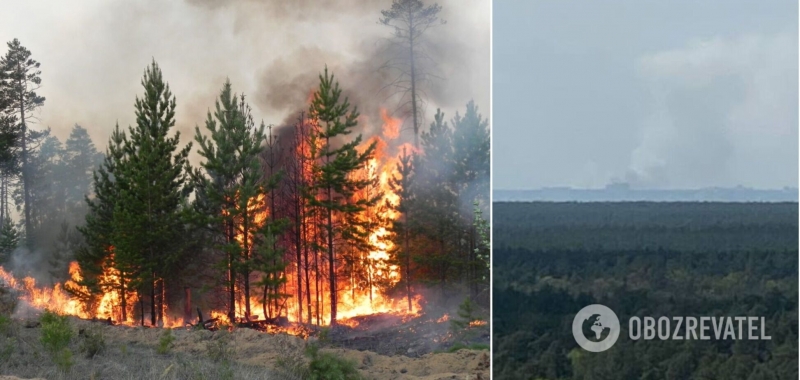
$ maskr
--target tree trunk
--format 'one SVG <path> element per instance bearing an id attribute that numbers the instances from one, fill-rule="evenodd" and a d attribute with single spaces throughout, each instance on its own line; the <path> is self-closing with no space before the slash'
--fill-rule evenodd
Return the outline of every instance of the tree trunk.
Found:
<path id="1" fill-rule="evenodd" d="M 235 287 L 235 281 L 236 275 L 234 266 L 235 262 L 234 254 L 234 250 L 229 250 L 228 256 L 229 278 L 229 290 L 230 302 L 228 312 L 228 317 L 231 323 L 233 323 L 235 319 L 235 304 L 236 300 Z M 227 242 L 229 244 L 234 244 L 235 240 L 234 227 L 233 222 L 228 221 Z"/>
<path id="2" fill-rule="evenodd" d="M 418 139 L 419 131 L 418 111 L 416 88 L 416 68 L 414 54 L 413 18 L 413 16 L 409 14 L 409 44 L 410 64 L 411 100 L 413 122 L 414 138 L 414 147 L 418 149 L 419 145 Z"/>
<path id="3" fill-rule="evenodd" d="M 243 222 L 243 241 L 244 263 L 245 265 L 243 270 L 244 288 L 245 318 L 248 322 L 251 314 L 250 305 L 250 283 L 249 278 L 250 274 L 249 263 L 250 256 L 249 235 L 250 224 L 249 222 L 250 214 L 246 204 L 250 203 L 246 201 L 245 206 Z"/>
<path id="4" fill-rule="evenodd" d="M 26 138 L 27 132 L 27 127 L 25 119 L 24 94 L 24 90 L 20 95 L 21 135 L 22 148 L 21 157 L 24 200 L 25 232 L 26 247 L 31 248 L 32 223 L 31 216 L 30 194 L 29 177 L 28 150 Z"/>
<path id="5" fill-rule="evenodd" d="M 125 279 L 125 275 L 123 271 L 120 271 L 120 290 L 121 322 L 127 322 L 127 307 L 126 298 Z"/>
<path id="6" fill-rule="evenodd" d="M 408 311 L 411 312 L 412 308 L 411 294 L 410 277 L 410 254 L 409 249 L 408 216 L 408 212 L 406 212 L 405 219 L 405 224 L 403 228 L 404 238 L 404 249 L 406 265 L 405 266 L 405 271 L 407 298 L 407 303 Z"/>
<path id="7" fill-rule="evenodd" d="M 152 277 L 150 281 L 150 297 L 151 301 L 150 304 L 151 322 L 151 326 L 156 326 L 156 300 L 155 291 L 156 289 L 155 274 L 151 272 Z"/>
<path id="8" fill-rule="evenodd" d="M 334 258 L 333 233 L 332 211 L 329 207 L 327 210 L 327 238 L 329 266 L 330 303 L 331 312 L 330 314 L 331 318 L 330 325 L 332 326 L 336 325 L 337 304 L 337 295 L 336 278 Z M 328 187 L 327 192 L 329 203 L 332 198 L 332 189 Z"/>
<path id="9" fill-rule="evenodd" d="M 143 295 L 139 292 L 137 290 L 137 294 L 139 297 L 140 310 L 140 314 L 141 326 L 144 326 L 144 318 L 145 314 L 144 307 L 144 299 Z"/>

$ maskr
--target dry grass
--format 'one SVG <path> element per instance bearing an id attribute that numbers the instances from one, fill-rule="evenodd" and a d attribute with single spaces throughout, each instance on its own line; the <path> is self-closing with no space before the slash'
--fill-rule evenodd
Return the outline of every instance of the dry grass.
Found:
<path id="1" fill-rule="evenodd" d="M 308 370 L 312 358 L 304 355 L 309 341 L 283 334 L 267 334 L 249 329 L 237 329 L 232 332 L 177 329 L 171 331 L 172 337 L 169 351 L 161 355 L 157 351 L 165 330 L 154 328 L 112 326 L 71 318 L 69 324 L 75 333 L 68 346 L 72 353 L 74 363 L 68 371 L 61 371 L 41 344 L 42 327 L 24 328 L 25 321 L 12 320 L 0 335 L 0 380 L 5 375 L 53 380 L 68 379 L 160 379 L 271 379 L 304 380 L 315 374 Z M 360 375 L 369 380 L 428 380 L 488 378 L 488 351 L 461 350 L 454 353 L 432 353 L 413 358 L 402 355 L 381 355 L 374 352 L 354 350 L 325 345 L 319 353 L 352 362 Z M 10 347 L 6 356 L 4 347 Z"/>
<path id="2" fill-rule="evenodd" d="M 117 379 L 121 380 L 146 379 L 178 380 L 223 379 L 283 379 L 284 377 L 262 366 L 249 365 L 227 360 L 215 360 L 203 352 L 195 354 L 183 352 L 157 353 L 157 347 L 152 345 L 124 343 L 104 342 L 104 348 L 92 356 L 86 353 L 86 339 L 98 339 L 93 335 L 82 334 L 73 338 L 68 347 L 76 354 L 73 356 L 74 364 L 68 371 L 61 370 L 51 359 L 38 339 L 40 328 L 24 328 L 21 321 L 13 321 L 0 338 L 3 348 L 11 352 L 0 360 L 0 375 L 11 375 L 27 378 L 43 378 L 52 380 L 69 379 Z"/>

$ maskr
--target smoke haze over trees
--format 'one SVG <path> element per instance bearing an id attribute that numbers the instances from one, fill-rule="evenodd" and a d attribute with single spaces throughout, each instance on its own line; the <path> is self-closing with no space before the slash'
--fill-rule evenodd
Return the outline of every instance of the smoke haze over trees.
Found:
<path id="1" fill-rule="evenodd" d="M 157 6 L 192 25 L 166 27 L 196 31 L 195 38 L 181 39 L 180 47 L 164 36 L 139 47 L 132 41 L 150 33 L 149 26 L 138 36 L 110 31 L 103 42 L 112 48 L 92 53 L 103 61 L 110 54 L 121 53 L 122 63 L 97 71 L 83 83 L 70 83 L 74 96 L 62 97 L 64 82 L 41 80 L 56 94 L 36 114 L 36 122 L 23 134 L 11 103 L 4 101 L 3 126 L 12 131 L 8 135 L 8 196 L 19 211 L 9 216 L 23 225 L 5 225 L 0 232 L 0 256 L 17 275 L 34 273 L 40 263 L 48 264 L 46 280 L 60 282 L 82 304 L 88 315 L 136 324 L 173 325 L 176 317 L 191 318 L 170 308 L 196 292 L 199 305 L 232 323 L 255 318 L 260 307 L 264 320 L 288 319 L 323 325 L 366 313 L 383 312 L 420 313 L 429 289 L 432 302 L 451 297 L 468 298 L 488 307 L 489 265 L 486 216 L 489 202 L 489 123 L 484 111 L 488 106 L 488 22 L 474 23 L 472 11 L 460 4 L 431 4 L 449 23 L 425 34 L 442 79 L 426 83 L 415 113 L 405 106 L 402 94 L 381 92 L 392 80 L 379 69 L 393 32 L 377 22 L 381 10 L 394 6 L 391 1 L 371 2 L 348 13 L 335 4 L 241 2 L 221 3 L 192 2 Z M 265 15 L 284 14 L 267 27 L 317 27 L 314 33 L 293 34 L 283 31 L 267 42 L 257 29 Z M 228 25 L 202 41 L 208 22 Z M 131 73 L 127 69 L 143 50 L 151 54 Z M 185 49 L 202 49 L 197 58 L 184 62 Z M 228 56 L 228 42 L 238 46 L 244 40 L 249 46 Z M 63 119 L 69 119 L 73 129 L 61 140 Z M 144 10 L 117 3 L 114 9 L 138 13 Z M 79 92 L 94 87 L 90 103 Z M 54 62 L 52 79 L 65 75 Z M 28 251 L 13 249 L 28 238 Z M 114 88 L 115 78 L 125 74 L 124 84 Z M 350 35 L 341 25 L 359 26 Z M 486 34 L 469 37 L 483 26 Z M 138 88 L 128 89 L 138 75 Z M 131 42 L 125 52 L 114 50 Z M 209 45 L 220 48 L 209 56 Z M 51 72 L 44 62 L 41 75 Z M 86 44 L 99 43 L 87 36 Z"/>

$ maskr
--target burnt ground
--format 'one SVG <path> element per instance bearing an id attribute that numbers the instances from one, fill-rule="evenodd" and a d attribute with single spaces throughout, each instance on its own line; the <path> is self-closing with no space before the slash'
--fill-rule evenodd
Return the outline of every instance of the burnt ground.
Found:
<path id="1" fill-rule="evenodd" d="M 328 338 L 333 346 L 360 351 L 370 351 L 382 355 L 402 355 L 410 357 L 419 357 L 433 352 L 446 351 L 458 343 L 468 346 L 479 344 L 488 346 L 490 343 L 489 324 L 472 328 L 467 331 L 457 334 L 451 331 L 449 320 L 439 322 L 442 315 L 423 315 L 411 318 L 390 314 L 376 314 L 353 318 L 344 322 L 353 321 L 358 322 L 357 326 L 340 325 L 330 330 Z"/>

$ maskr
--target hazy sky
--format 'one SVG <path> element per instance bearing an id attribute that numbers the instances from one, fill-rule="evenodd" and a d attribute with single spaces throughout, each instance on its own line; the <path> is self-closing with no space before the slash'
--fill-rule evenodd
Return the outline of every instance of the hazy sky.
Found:
<path id="1" fill-rule="evenodd" d="M 796 1 L 665 1 L 618 0 L 599 2 L 552 1 L 493 1 L 493 181 L 495 189 L 523 189 L 555 186 L 602 187 L 613 182 L 627 182 L 639 188 L 691 188 L 740 185 L 761 188 L 797 187 L 798 181 L 798 5 Z"/>
<path id="2" fill-rule="evenodd" d="M 268 124 L 279 125 L 307 107 L 308 95 L 318 84 L 317 75 L 328 65 L 363 116 L 362 128 L 380 127 L 379 105 L 392 109 L 396 102 L 383 101 L 387 93 L 377 93 L 386 82 L 375 69 L 383 62 L 377 56 L 392 30 L 377 23 L 381 10 L 391 7 L 391 0 L 301 0 L 295 1 L 219 0 L 156 1 L 88 0 L 79 2 L 4 0 L 0 14 L 0 53 L 5 54 L 5 42 L 17 37 L 41 64 L 43 86 L 39 93 L 48 99 L 39 114 L 41 128 L 49 126 L 63 140 L 76 122 L 89 130 L 97 147 L 103 150 L 116 121 L 124 128 L 135 122 L 133 100 L 144 91 L 140 84 L 144 68 L 155 58 L 177 99 L 177 129 L 181 131 L 183 141 L 192 140 L 196 124 L 202 125 L 227 76 L 231 79 L 234 91 L 247 93 L 254 110 L 254 116 Z M 489 110 L 490 4 L 488 0 L 439 0 L 443 8 L 441 15 L 448 22 L 428 31 L 441 80 L 426 90 L 430 100 L 426 114 L 430 122 L 437 106 L 444 108 L 450 118 L 457 109 L 463 110 L 470 99 L 474 99 L 486 117 Z"/>

